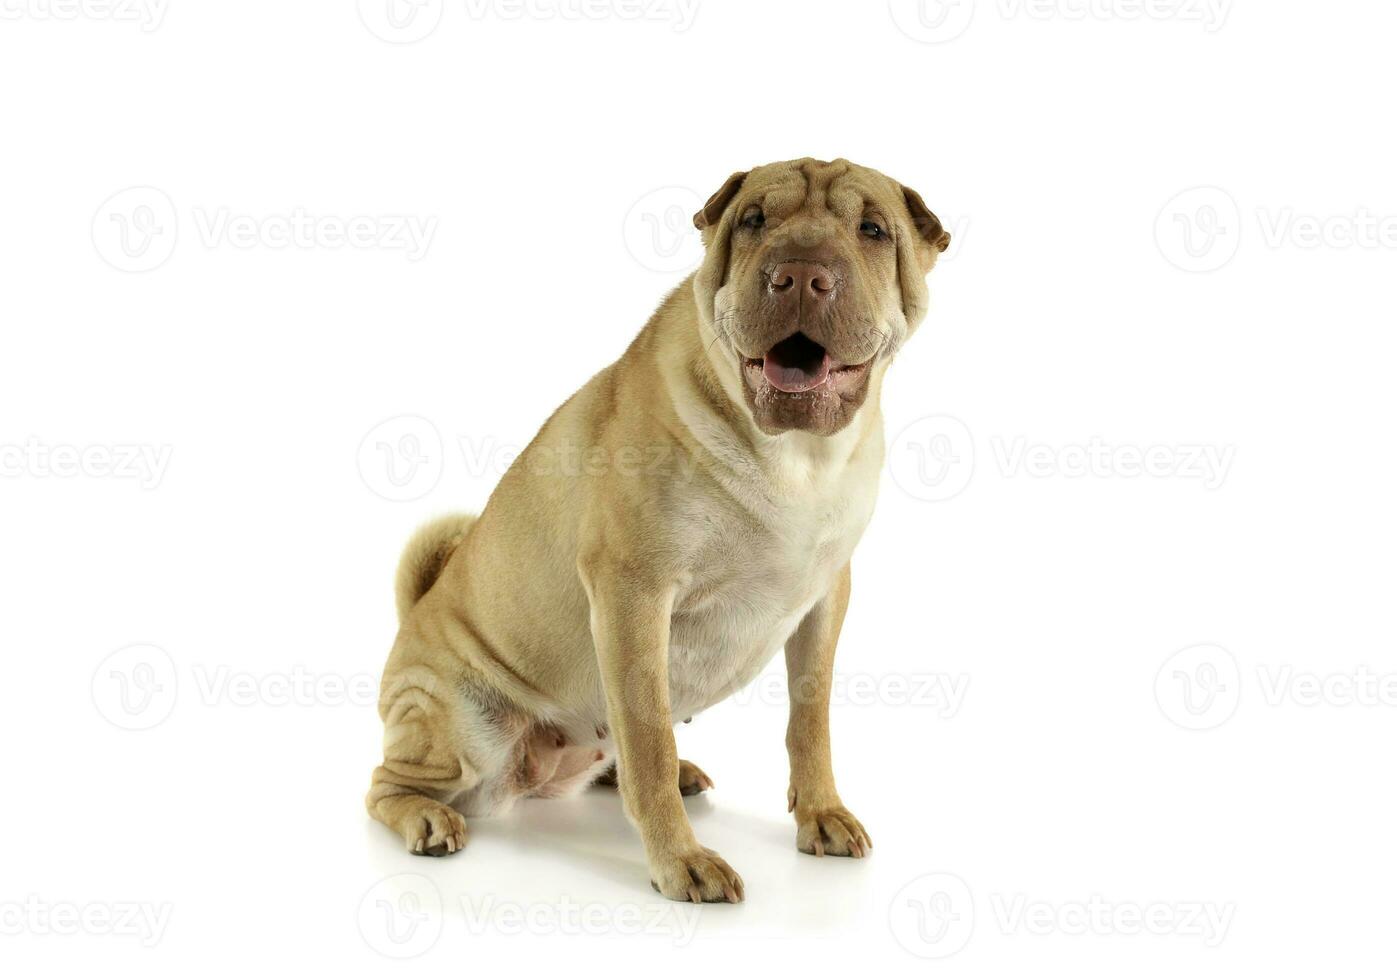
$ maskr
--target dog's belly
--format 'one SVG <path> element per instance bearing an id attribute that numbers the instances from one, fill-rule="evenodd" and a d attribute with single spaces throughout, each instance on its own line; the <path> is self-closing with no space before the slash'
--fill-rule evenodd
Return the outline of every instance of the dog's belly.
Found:
<path id="1" fill-rule="evenodd" d="M 684 719 L 713 705 L 750 683 L 779 650 L 805 614 L 804 609 L 779 619 L 768 618 L 760 622 L 749 621 L 726 629 L 716 617 L 677 617 L 671 628 L 669 667 L 671 706 L 676 719 Z"/>
<path id="2" fill-rule="evenodd" d="M 721 701 L 750 683 L 781 649 L 809 610 L 829 591 L 847 558 L 847 553 L 780 574 L 767 567 L 764 575 L 735 575 L 726 580 L 695 591 L 678 604 L 671 621 L 669 667 L 671 706 L 676 719 L 682 720 Z"/>
<path id="3" fill-rule="evenodd" d="M 669 666 L 671 708 L 679 721 L 720 701 L 749 684 L 785 644 L 808 612 L 832 590 L 870 519 L 877 490 L 876 476 L 855 472 L 841 483 L 794 497 L 777 518 L 764 525 L 711 519 L 710 526 L 717 528 L 689 585 L 676 599 L 670 627 Z"/>

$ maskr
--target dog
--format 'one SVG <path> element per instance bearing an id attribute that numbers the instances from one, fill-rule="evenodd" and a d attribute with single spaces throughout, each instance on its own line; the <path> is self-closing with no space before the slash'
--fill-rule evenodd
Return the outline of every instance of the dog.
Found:
<path id="1" fill-rule="evenodd" d="M 447 516 L 417 531 L 403 554 L 395 583 L 400 626 L 380 687 L 386 747 L 365 802 L 371 815 L 398 833 L 412 853 L 441 857 L 465 846 L 467 816 L 500 813 L 521 797 L 563 797 L 601 780 L 614 782 L 643 843 L 652 885 L 670 900 L 741 902 L 746 884 L 722 857 L 698 843 L 680 798 L 713 786 L 706 773 L 677 756 L 673 727 L 742 688 L 784 647 L 790 687 L 788 800 L 801 852 L 863 858 L 873 846 L 867 830 L 841 801 L 832 771 L 828 711 L 835 648 L 850 597 L 850 558 L 873 512 L 884 450 L 879 396 L 887 366 L 927 313 L 926 277 L 951 238 L 917 192 L 874 170 L 840 160 L 801 159 L 732 174 L 694 217 L 706 250 L 700 268 L 671 293 L 619 360 L 596 375 L 557 410 L 502 478 L 479 516 Z"/>

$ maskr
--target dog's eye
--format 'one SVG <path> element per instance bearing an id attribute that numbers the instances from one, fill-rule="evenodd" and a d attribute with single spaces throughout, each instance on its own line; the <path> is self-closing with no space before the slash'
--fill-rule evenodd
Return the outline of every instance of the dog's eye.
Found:
<path id="1" fill-rule="evenodd" d="M 760 208 L 754 208 L 743 216 L 740 223 L 742 227 L 754 230 L 761 229 L 765 224 L 765 217 Z"/>
<path id="2" fill-rule="evenodd" d="M 859 227 L 860 233 L 873 240 L 879 240 L 886 237 L 887 233 L 883 227 L 875 221 L 868 219 L 864 219 Z"/>

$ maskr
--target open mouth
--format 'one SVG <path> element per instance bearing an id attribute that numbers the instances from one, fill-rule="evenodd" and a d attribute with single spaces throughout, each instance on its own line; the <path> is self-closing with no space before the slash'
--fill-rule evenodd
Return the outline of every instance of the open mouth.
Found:
<path id="1" fill-rule="evenodd" d="M 832 360 L 825 348 L 802 332 L 797 332 L 776 344 L 762 357 L 745 359 L 745 367 L 749 375 L 759 375 L 776 390 L 787 393 L 801 393 L 834 387 L 851 375 L 861 372 L 868 364 L 848 365 Z"/>

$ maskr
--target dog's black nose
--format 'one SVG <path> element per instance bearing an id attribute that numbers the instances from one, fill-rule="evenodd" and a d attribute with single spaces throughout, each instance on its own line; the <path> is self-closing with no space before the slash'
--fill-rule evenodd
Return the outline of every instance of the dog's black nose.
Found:
<path id="1" fill-rule="evenodd" d="M 830 269 L 819 263 L 803 261 L 790 261 L 777 264 L 771 271 L 767 290 L 774 296 L 798 297 L 802 300 L 809 299 L 819 303 L 829 302 L 835 294 L 836 281 Z"/>

